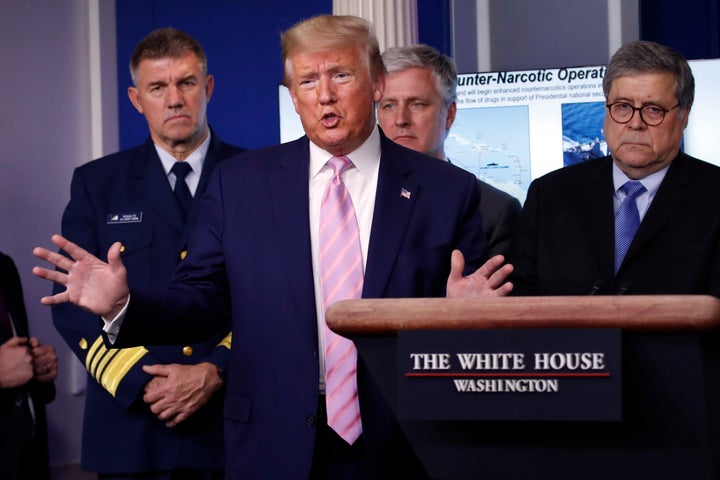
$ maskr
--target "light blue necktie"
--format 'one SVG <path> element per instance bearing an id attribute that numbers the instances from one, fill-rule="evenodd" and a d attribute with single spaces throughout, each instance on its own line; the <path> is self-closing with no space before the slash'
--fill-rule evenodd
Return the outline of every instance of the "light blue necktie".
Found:
<path id="1" fill-rule="evenodd" d="M 641 194 L 646 191 L 645 187 L 638 181 L 627 181 L 619 190 L 623 191 L 626 195 L 621 204 L 616 214 L 615 221 L 615 273 L 617 273 L 621 265 L 638 228 L 640 223 L 639 213 L 636 202 L 636 198 Z"/>

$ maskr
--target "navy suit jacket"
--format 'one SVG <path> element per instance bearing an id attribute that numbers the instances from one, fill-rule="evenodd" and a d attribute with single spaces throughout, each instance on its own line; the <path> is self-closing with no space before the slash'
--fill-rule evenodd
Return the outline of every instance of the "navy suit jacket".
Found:
<path id="1" fill-rule="evenodd" d="M 552 172 L 534 181 L 529 189 L 518 231 L 513 241 L 510 262 L 516 267 L 511 277 L 515 287 L 513 293 L 523 295 L 585 295 L 592 292 L 602 294 L 709 294 L 720 297 L 720 209 L 717 204 L 720 181 L 720 168 L 680 153 L 671 164 L 617 274 L 614 274 L 614 220 L 612 160 L 609 156 L 589 161 Z"/>
<path id="2" fill-rule="evenodd" d="M 142 400 L 143 388 L 152 377 L 142 371 L 142 366 L 153 364 L 196 364 L 207 360 L 225 370 L 229 359 L 229 325 L 219 322 L 216 329 L 201 338 L 190 336 L 185 343 L 152 345 L 142 342 L 140 347 L 119 350 L 106 348 L 98 318 L 68 304 L 53 307 L 53 323 L 89 373 L 83 427 L 82 465 L 85 470 L 107 473 L 132 473 L 187 468 L 207 470 L 222 470 L 224 464 L 222 435 L 222 394 L 216 394 L 209 404 L 178 426 L 169 428 L 153 414 Z M 223 143 L 217 136 L 212 135 L 190 217 L 185 223 L 151 138 L 144 144 L 88 163 L 75 169 L 71 186 L 71 197 L 62 219 L 62 233 L 96 256 L 105 259 L 109 247 L 118 240 L 123 244 L 122 260 L 127 269 L 129 281 L 135 285 L 151 287 L 168 285 L 184 251 L 200 198 L 205 190 L 212 170 L 223 160 L 244 150 Z M 141 322 L 153 322 L 153 317 L 143 317 Z"/>
<path id="3" fill-rule="evenodd" d="M 49 480 L 50 476 L 48 455 L 47 432 L 45 405 L 55 398 L 55 383 L 31 380 L 28 384 L 15 388 L 0 388 L 0 478 L 5 479 L 24 478 L 42 480 Z M 0 294 L 4 295 L 5 305 L 18 337 L 30 337 L 27 315 L 24 302 L 22 286 L 17 269 L 12 259 L 7 255 L 0 253 Z M 0 328 L 0 346 L 13 336 Z M 27 399 L 31 398 L 34 411 L 34 429 L 30 427 L 33 423 Z"/>
<path id="4" fill-rule="evenodd" d="M 151 336 L 159 338 L 170 329 L 182 339 L 192 332 L 210 329 L 212 320 L 231 307 L 233 322 L 233 341 L 225 407 L 228 478 L 260 478 L 307 479 L 312 462 L 319 385 L 318 340 L 309 225 L 309 143 L 306 136 L 292 142 L 251 152 L 218 167 L 201 206 L 198 227 L 191 238 L 188 256 L 177 272 L 172 289 L 149 291 L 132 288 L 129 308 L 117 344 Z M 478 207 L 479 195 L 476 177 L 461 169 L 397 145 L 382 135 L 378 182 L 363 291 L 363 298 L 444 296 L 452 249 L 460 249 L 465 255 L 469 272 L 477 268 L 485 255 L 485 244 Z M 360 364 L 358 374 L 366 450 L 372 459 L 371 478 L 413 477 L 413 460 L 386 404 Z M 165 318 L 165 325 L 150 330 L 141 320 L 146 315 Z"/>

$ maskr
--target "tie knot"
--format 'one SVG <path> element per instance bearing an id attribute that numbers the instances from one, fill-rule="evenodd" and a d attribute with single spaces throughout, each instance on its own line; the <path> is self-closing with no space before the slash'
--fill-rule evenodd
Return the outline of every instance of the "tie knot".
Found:
<path id="1" fill-rule="evenodd" d="M 186 162 L 182 162 L 178 161 L 172 166 L 171 171 L 175 175 L 178 180 L 184 180 L 187 174 L 192 171 L 192 167 Z"/>
<path id="2" fill-rule="evenodd" d="M 352 165 L 351 160 L 345 156 L 339 157 L 332 157 L 327 163 L 333 170 L 333 176 L 339 176 Z"/>
<path id="3" fill-rule="evenodd" d="M 634 199 L 646 190 L 642 183 L 638 181 L 628 181 L 620 187 L 619 191 L 620 189 L 626 195 L 626 199 Z"/>

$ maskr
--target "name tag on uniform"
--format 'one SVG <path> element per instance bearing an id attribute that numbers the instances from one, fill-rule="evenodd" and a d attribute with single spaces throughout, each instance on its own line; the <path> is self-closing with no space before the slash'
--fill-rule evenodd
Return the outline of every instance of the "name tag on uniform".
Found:
<path id="1" fill-rule="evenodd" d="M 130 212 L 126 213 L 108 213 L 106 224 L 119 224 L 134 223 L 138 223 L 142 222 L 143 212 Z"/>

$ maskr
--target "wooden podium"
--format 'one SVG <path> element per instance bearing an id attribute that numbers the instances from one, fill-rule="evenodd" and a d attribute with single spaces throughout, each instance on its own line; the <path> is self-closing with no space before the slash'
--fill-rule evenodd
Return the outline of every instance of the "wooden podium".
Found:
<path id="1" fill-rule="evenodd" d="M 361 360 L 374 379 L 431 479 L 477 479 L 713 479 L 720 478 L 720 340 L 720 298 L 693 296 L 516 297 L 489 299 L 374 299 L 342 301 L 329 307 L 326 320 L 333 330 L 355 341 Z M 613 421 L 521 421 L 502 418 L 494 420 L 403 419 L 398 397 L 398 337 L 407 331 L 425 331 L 430 339 L 435 331 L 466 331 L 479 335 L 514 330 L 542 331 L 549 335 L 570 329 L 618 329 L 622 353 L 621 418 Z"/>

